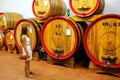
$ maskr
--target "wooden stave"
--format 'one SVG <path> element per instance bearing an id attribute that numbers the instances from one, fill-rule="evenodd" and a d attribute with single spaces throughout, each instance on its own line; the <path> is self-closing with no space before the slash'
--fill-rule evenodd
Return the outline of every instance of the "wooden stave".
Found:
<path id="1" fill-rule="evenodd" d="M 5 45 L 4 38 L 4 34 L 2 30 L 0 30 L 0 35 L 2 39 L 2 41 L 0 43 L 0 47 L 3 47 L 4 43 Z"/>
<path id="2" fill-rule="evenodd" d="M 103 12 L 105 5 L 105 0 L 100 0 L 100 3 L 98 8 L 95 12 L 94 14 L 101 14 Z"/>

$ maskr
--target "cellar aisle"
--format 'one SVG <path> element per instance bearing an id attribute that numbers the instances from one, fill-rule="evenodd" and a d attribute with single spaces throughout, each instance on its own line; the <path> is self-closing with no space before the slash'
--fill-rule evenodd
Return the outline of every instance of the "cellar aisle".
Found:
<path id="1" fill-rule="evenodd" d="M 78 68 L 72 69 L 74 68 L 68 68 L 61 66 L 49 64 L 45 61 L 39 60 L 41 61 L 36 61 L 32 60 L 31 63 L 31 68 L 34 73 L 33 77 L 31 78 L 26 78 L 24 74 L 24 61 L 19 60 L 19 56 L 18 54 L 14 54 L 3 51 L 0 51 L 0 80 L 120 80 L 120 78 L 115 77 L 107 75 L 98 74 L 90 72 L 86 69 L 82 68 Z"/>

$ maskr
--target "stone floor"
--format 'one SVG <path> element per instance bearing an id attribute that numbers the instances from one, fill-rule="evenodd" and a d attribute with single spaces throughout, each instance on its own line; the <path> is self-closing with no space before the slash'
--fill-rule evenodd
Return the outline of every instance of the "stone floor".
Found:
<path id="1" fill-rule="evenodd" d="M 19 60 L 19 56 L 20 55 L 16 54 L 9 53 L 5 51 L 0 51 L 0 80 L 120 80 L 120 78 L 108 75 L 99 74 L 93 73 L 95 72 L 91 72 L 87 69 L 83 68 L 69 68 L 57 65 L 48 64 L 46 61 L 41 61 L 43 60 L 36 61 L 32 60 L 31 63 L 31 69 L 34 73 L 33 77 L 31 78 L 29 78 L 25 77 L 24 72 L 24 61 Z"/>

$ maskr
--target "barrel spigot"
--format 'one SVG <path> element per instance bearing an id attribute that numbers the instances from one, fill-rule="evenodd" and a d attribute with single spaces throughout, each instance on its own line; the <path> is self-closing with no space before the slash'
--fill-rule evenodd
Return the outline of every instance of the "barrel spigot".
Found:
<path id="1" fill-rule="evenodd" d="M 55 55 L 56 57 L 60 57 L 60 55 L 64 53 L 64 50 L 54 50 Z"/>
<path id="2" fill-rule="evenodd" d="M 109 67 L 110 68 L 116 63 L 117 59 L 117 57 L 110 54 L 108 54 L 103 56 L 102 55 L 102 59 L 105 64 L 105 67 Z"/>

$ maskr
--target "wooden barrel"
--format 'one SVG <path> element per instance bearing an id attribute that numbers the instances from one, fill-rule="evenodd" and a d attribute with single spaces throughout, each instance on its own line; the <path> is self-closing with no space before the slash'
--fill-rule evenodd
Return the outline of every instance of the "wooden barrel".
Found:
<path id="1" fill-rule="evenodd" d="M 81 44 L 82 42 L 83 28 L 71 19 L 65 18 L 66 17 L 57 16 L 55 17 L 53 17 L 47 20 L 43 26 L 41 32 L 41 41 L 42 45 L 49 56 L 50 56 L 55 59 L 62 60 L 64 60 L 70 57 L 74 54 Z"/>
<path id="2" fill-rule="evenodd" d="M 102 16 L 98 18 L 89 25 L 86 30 L 84 36 L 84 46 L 87 54 L 92 61 L 96 64 L 100 66 L 107 67 L 116 68 L 120 68 L 120 52 L 119 54 L 120 48 L 120 15 L 112 14 L 108 14 L 103 16 Z"/>
<path id="3" fill-rule="evenodd" d="M 37 18 L 44 19 L 45 19 L 52 16 L 60 16 L 61 14 L 61 16 L 64 15 L 65 15 L 66 11 L 66 6 L 64 1 L 62 0 L 34 0 L 32 5 L 32 9 L 34 14 Z"/>
<path id="4" fill-rule="evenodd" d="M 22 26 L 25 26 L 29 28 L 28 35 L 30 37 L 31 43 L 30 41 L 31 45 L 33 51 L 36 50 L 40 43 L 40 41 L 39 36 L 41 35 L 39 35 L 41 27 L 42 27 L 43 21 L 42 21 L 38 19 L 34 18 L 32 19 L 23 19 L 19 21 L 15 27 L 14 32 L 15 41 L 18 48 L 21 53 L 22 48 L 21 37 L 21 32 Z"/>
<path id="5" fill-rule="evenodd" d="M 5 33 L 5 39 L 4 37 L 5 44 L 7 48 L 7 49 L 12 50 L 14 50 L 16 47 L 14 35 L 13 30 L 7 30 Z"/>
<path id="6" fill-rule="evenodd" d="M 104 9 L 105 1 L 103 0 L 91 0 L 93 1 L 87 0 L 69 0 L 70 7 L 73 13 L 78 16 L 82 17 L 86 17 L 96 13 L 99 14 L 97 13 L 102 13 L 102 12 Z"/>
<path id="7" fill-rule="evenodd" d="M 17 13 L 9 12 L 5 12 L 7 13 L 0 13 L 0 29 L 2 30 L 13 29 L 17 22 L 21 19 L 22 19 L 22 15 Z"/>
<path id="8" fill-rule="evenodd" d="M 3 47 L 4 43 L 4 35 L 3 31 L 0 30 L 0 47 Z"/>

